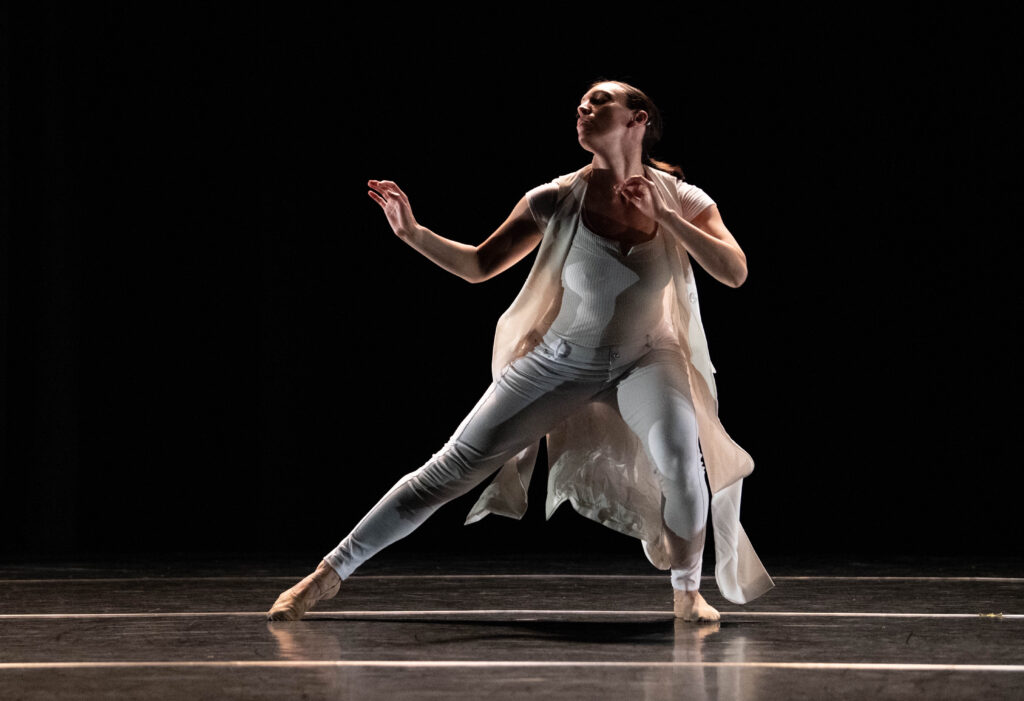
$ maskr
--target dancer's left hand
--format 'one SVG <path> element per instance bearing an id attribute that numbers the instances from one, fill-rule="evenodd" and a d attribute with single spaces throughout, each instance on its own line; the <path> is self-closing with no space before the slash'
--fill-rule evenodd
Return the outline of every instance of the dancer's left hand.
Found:
<path id="1" fill-rule="evenodd" d="M 627 178 L 616 190 L 618 195 L 628 204 L 634 207 L 646 216 L 656 221 L 660 221 L 664 213 L 664 209 L 655 191 L 655 183 L 646 177 L 637 175 Z"/>

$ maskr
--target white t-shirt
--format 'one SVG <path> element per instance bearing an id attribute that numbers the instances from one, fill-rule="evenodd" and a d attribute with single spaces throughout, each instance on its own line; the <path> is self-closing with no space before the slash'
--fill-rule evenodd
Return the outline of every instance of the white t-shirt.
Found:
<path id="1" fill-rule="evenodd" d="M 555 209 L 558 192 L 558 186 L 554 183 L 547 183 L 529 190 L 526 195 L 531 211 L 541 231 L 545 230 L 549 219 Z M 681 214 L 686 221 L 691 221 L 695 218 L 708 206 L 716 202 L 700 188 L 684 181 L 676 180 L 676 188 L 681 208 Z"/>

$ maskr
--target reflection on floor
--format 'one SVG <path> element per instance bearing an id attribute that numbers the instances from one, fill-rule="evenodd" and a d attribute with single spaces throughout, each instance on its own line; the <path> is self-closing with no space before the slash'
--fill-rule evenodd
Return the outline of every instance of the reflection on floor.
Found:
<path id="1" fill-rule="evenodd" d="M 709 577 L 702 588 L 708 601 L 723 612 L 720 624 L 696 625 L 674 620 L 667 577 L 629 562 L 580 567 L 562 558 L 556 562 L 454 562 L 441 573 L 435 563 L 408 561 L 362 570 L 345 583 L 340 594 L 295 623 L 268 623 L 263 614 L 278 594 L 314 565 L 276 568 L 235 564 L 0 566 L 0 699 L 119 698 L 390 698 L 752 699 L 757 698 L 1024 698 L 1024 574 L 1019 561 L 991 563 L 982 570 L 935 562 L 848 566 L 818 563 L 775 568 L 777 588 L 744 608 L 722 600 Z"/>

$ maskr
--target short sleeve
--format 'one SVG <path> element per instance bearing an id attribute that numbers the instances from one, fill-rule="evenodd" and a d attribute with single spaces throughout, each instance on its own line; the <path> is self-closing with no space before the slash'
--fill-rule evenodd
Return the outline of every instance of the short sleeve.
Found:
<path id="1" fill-rule="evenodd" d="M 676 186 L 679 194 L 681 206 L 681 214 L 685 220 L 691 221 L 710 205 L 715 204 L 715 201 L 700 188 L 684 181 L 679 180 Z"/>
<path id="2" fill-rule="evenodd" d="M 527 192 L 525 196 L 529 205 L 532 214 L 540 230 L 544 231 L 555 210 L 557 200 L 558 186 L 554 181 L 534 188 Z"/>

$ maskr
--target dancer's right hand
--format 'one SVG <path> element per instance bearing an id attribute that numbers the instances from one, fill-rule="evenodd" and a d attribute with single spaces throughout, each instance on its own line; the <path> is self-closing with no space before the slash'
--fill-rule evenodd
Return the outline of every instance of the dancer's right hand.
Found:
<path id="1" fill-rule="evenodd" d="M 381 206 L 395 234 L 402 238 L 406 238 L 417 225 L 407 195 L 392 181 L 369 180 L 367 185 L 371 188 L 367 194 Z"/>

